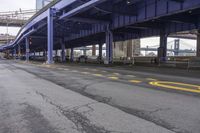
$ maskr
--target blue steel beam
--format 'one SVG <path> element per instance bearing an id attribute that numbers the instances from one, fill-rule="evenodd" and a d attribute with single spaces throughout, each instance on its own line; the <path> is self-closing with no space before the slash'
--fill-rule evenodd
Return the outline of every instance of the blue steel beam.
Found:
<path id="1" fill-rule="evenodd" d="M 16 45 L 20 43 L 23 39 L 26 39 L 26 37 L 31 35 L 33 33 L 37 31 L 34 29 L 32 29 L 25 34 L 17 41 Z M 15 45 L 14 44 L 14 46 L 15 46 Z"/>
<path id="2" fill-rule="evenodd" d="M 109 23 L 109 21 L 103 20 L 94 19 L 90 18 L 78 17 L 73 17 L 66 20 L 71 20 L 77 22 L 81 22 L 91 24 L 99 24 L 97 23 L 101 24 L 104 24 L 105 25 Z"/>
<path id="3" fill-rule="evenodd" d="M 91 7 L 95 7 L 97 5 L 106 1 L 107 0 L 92 0 L 88 2 L 72 10 L 68 12 L 63 14 L 63 15 L 59 17 L 60 21 L 62 19 L 69 18 L 81 12 L 83 12 L 91 8 Z"/>
<path id="4" fill-rule="evenodd" d="M 119 28 L 123 28 L 127 26 L 134 26 L 139 23 L 141 23 L 141 25 L 145 22 L 149 23 L 150 22 L 157 19 L 162 19 L 162 17 L 169 16 L 176 14 L 181 14 L 182 12 L 186 12 L 193 11 L 196 9 L 200 8 L 200 1 L 198 0 L 184 0 L 183 2 L 179 2 L 171 0 L 162 0 L 164 1 L 156 0 L 151 0 L 144 2 L 144 0 L 138 1 L 139 2 L 132 4 L 127 4 L 127 6 L 138 8 L 137 9 L 138 16 L 132 16 L 124 14 L 116 14 L 116 12 L 112 12 L 111 17 L 112 26 L 112 30 L 118 29 Z M 104 27 L 101 25 L 96 24 L 92 24 L 92 29 L 86 30 L 83 31 L 85 32 L 80 32 L 76 34 L 72 34 L 67 40 L 68 41 L 81 38 L 84 40 L 83 36 L 84 37 L 85 37 L 101 33 L 105 31 Z M 186 23 L 181 24 L 173 23 L 170 22 L 165 25 L 166 31 L 166 33 L 171 33 L 179 31 L 189 30 L 192 29 L 196 29 L 195 25 L 191 24 L 184 24 Z M 17 40 L 19 40 L 22 36 L 22 35 L 47 17 L 47 11 L 44 11 L 44 12 L 37 16 L 31 21 L 21 30 L 19 35 L 17 36 Z M 95 2 L 96 1 L 92 0 L 82 5 L 68 12 L 69 14 L 71 11 L 71 15 L 67 16 L 69 17 L 73 17 L 78 15 L 78 16 L 83 13 L 91 15 L 89 13 L 94 7 L 94 5 L 88 5 L 86 6 L 87 3 Z M 58 3 L 52 6 L 55 8 L 59 11 L 63 12 L 67 11 L 69 11 L 65 8 L 72 3 L 77 2 L 74 0 L 63 0 Z M 160 32 L 156 29 L 149 29 L 145 30 L 141 30 L 139 37 L 151 36 L 160 34 L 158 33 Z M 138 34 L 133 33 L 129 34 L 125 33 L 124 35 L 126 39 L 130 38 L 131 39 L 135 37 L 138 37 Z M 111 0 L 116 4 L 117 4 L 121 1 L 119 0 Z M 101 14 L 101 18 L 105 17 L 105 14 Z M 100 3 L 105 5 L 105 3 L 103 3 L 109 0 L 105 0 L 104 2 Z M 99 6 L 100 5 L 98 2 L 95 6 Z M 96 16 L 91 16 L 94 20 Z M 57 21 L 56 19 L 55 17 L 55 21 Z M 69 28 L 73 28 L 75 27 L 71 27 Z"/>

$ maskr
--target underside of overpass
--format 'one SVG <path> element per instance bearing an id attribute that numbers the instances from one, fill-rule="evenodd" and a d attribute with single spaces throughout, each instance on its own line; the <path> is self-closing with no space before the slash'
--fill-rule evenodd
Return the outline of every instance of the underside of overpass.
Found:
<path id="1" fill-rule="evenodd" d="M 12 51 L 19 49 L 26 53 L 27 61 L 29 57 L 29 53 L 44 51 L 47 51 L 47 63 L 53 63 L 53 50 L 62 49 L 62 55 L 64 60 L 65 53 L 65 49 L 72 49 L 71 56 L 73 58 L 73 48 L 99 44 L 101 47 L 105 42 L 106 46 L 106 59 L 107 63 L 111 63 L 113 58 L 113 42 L 124 41 L 134 39 L 139 39 L 145 37 L 160 36 L 160 46 L 158 49 L 158 58 L 163 60 L 166 56 L 167 46 L 167 37 L 171 34 L 186 31 L 191 31 L 197 35 L 197 56 L 200 56 L 200 31 L 199 33 L 200 25 L 200 0 L 120 0 L 58 0 L 49 4 L 30 19 L 22 28 L 13 42 L 0 48 L 1 51 L 9 50 Z"/>

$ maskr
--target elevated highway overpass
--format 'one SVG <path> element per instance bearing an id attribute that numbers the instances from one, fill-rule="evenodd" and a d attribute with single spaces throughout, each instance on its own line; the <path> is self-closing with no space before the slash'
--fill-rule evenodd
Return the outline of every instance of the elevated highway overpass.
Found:
<path id="1" fill-rule="evenodd" d="M 169 34 L 186 31 L 194 31 L 197 35 L 197 56 L 200 56 L 200 12 L 200 0 L 121 0 L 56 0 L 49 4 L 30 19 L 22 28 L 13 42 L 0 48 L 1 51 L 10 50 L 16 51 L 18 49 L 25 51 L 27 59 L 28 60 L 30 51 L 31 52 L 47 51 L 48 54 L 47 63 L 51 64 L 53 61 L 53 50 L 62 49 L 62 57 L 65 61 L 65 49 L 71 49 L 71 60 L 73 60 L 73 50 L 77 47 L 93 45 L 99 44 L 100 48 L 99 53 L 101 57 L 102 44 L 106 43 L 106 59 L 108 63 L 112 62 L 112 43 L 114 42 L 153 36 L 160 36 L 160 45 L 158 49 L 158 57 L 161 58 L 166 57 L 167 45 L 167 38 Z"/>

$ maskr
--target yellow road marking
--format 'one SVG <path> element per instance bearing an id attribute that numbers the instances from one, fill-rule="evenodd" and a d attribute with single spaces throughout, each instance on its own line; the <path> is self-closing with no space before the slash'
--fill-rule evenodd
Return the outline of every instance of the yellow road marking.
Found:
<path id="1" fill-rule="evenodd" d="M 154 86 L 162 87 L 171 89 L 185 91 L 189 92 L 200 93 L 200 86 L 196 85 L 182 83 L 176 82 L 159 81 L 155 81 L 148 83 Z M 172 86 L 174 85 L 177 85 L 186 86 L 184 87 Z M 194 88 L 196 89 L 191 89 Z"/>
<path id="2" fill-rule="evenodd" d="M 93 74 L 94 76 L 103 77 L 103 75 L 101 74 Z"/>
<path id="3" fill-rule="evenodd" d="M 89 72 L 80 72 L 83 74 L 89 74 Z"/>
<path id="4" fill-rule="evenodd" d="M 129 82 L 134 83 L 141 83 L 143 81 L 137 80 L 129 80 Z"/>
<path id="5" fill-rule="evenodd" d="M 108 77 L 109 79 L 118 80 L 120 78 L 116 77 Z"/>
<path id="6" fill-rule="evenodd" d="M 124 75 L 128 77 L 132 77 L 132 78 L 137 76 L 131 75 Z"/>
<path id="7" fill-rule="evenodd" d="M 146 78 L 146 80 L 152 81 L 156 81 L 158 79 L 150 78 Z"/>

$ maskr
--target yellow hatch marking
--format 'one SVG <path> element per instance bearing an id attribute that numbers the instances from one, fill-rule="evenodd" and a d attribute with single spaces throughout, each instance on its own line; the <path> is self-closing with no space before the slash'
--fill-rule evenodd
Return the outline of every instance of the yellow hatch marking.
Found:
<path id="1" fill-rule="evenodd" d="M 109 79 L 118 80 L 120 78 L 116 77 L 108 77 Z"/>
<path id="2" fill-rule="evenodd" d="M 189 92 L 200 93 L 200 86 L 196 85 L 182 83 L 176 82 L 159 81 L 155 81 L 148 83 L 154 86 L 162 87 L 171 89 L 185 91 Z M 172 86 L 174 85 L 177 85 L 186 86 L 184 87 Z M 196 89 L 191 89 L 194 88 Z"/>
<path id="3" fill-rule="evenodd" d="M 104 75 L 100 74 L 92 74 L 95 76 L 102 77 Z"/>
<path id="4" fill-rule="evenodd" d="M 134 83 L 141 83 L 143 81 L 137 80 L 129 80 L 129 82 Z"/>
<path id="5" fill-rule="evenodd" d="M 89 72 L 80 72 L 83 74 L 89 74 Z"/>

